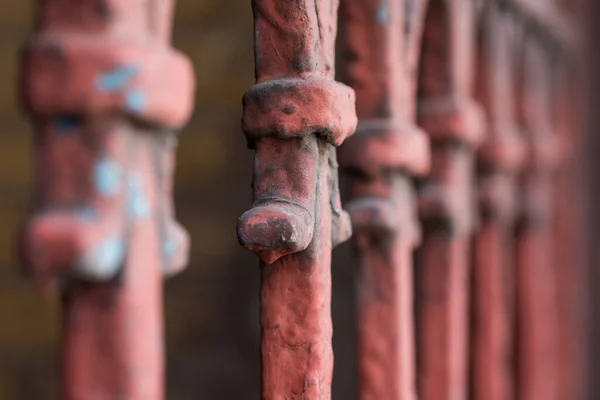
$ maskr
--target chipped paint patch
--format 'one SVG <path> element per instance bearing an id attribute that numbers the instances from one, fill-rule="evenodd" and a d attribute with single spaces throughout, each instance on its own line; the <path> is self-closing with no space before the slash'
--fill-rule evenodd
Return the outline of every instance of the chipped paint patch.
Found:
<path id="1" fill-rule="evenodd" d="M 123 239 L 119 237 L 112 237 L 103 241 L 83 256 L 81 260 L 77 263 L 77 272 L 85 278 L 96 281 L 110 279 L 116 275 L 124 262 L 125 256 L 125 244 Z"/>
<path id="2" fill-rule="evenodd" d="M 164 255 L 168 258 L 170 258 L 175 254 L 176 248 L 176 244 L 175 240 L 171 237 L 170 237 L 163 241 L 163 251 Z"/>
<path id="3" fill-rule="evenodd" d="M 145 93 L 142 89 L 138 88 L 133 88 L 126 93 L 125 100 L 126 106 L 129 111 L 134 112 L 141 112 L 146 107 L 147 103 L 147 98 Z"/>
<path id="4" fill-rule="evenodd" d="M 94 173 L 94 182 L 99 193 L 104 196 L 115 196 L 120 191 L 121 173 L 121 168 L 117 163 L 107 158 L 104 158 L 97 163 Z"/>
<path id="5" fill-rule="evenodd" d="M 58 132 L 63 133 L 71 133 L 76 130 L 78 130 L 81 126 L 81 118 L 74 116 L 62 116 L 57 118 L 55 122 L 55 127 Z"/>
<path id="6" fill-rule="evenodd" d="M 143 189 L 142 178 L 139 174 L 135 173 L 130 176 L 129 181 L 129 199 L 128 210 L 130 215 L 136 218 L 144 218 L 149 216 L 150 212 L 150 205 L 144 193 Z"/>
<path id="7" fill-rule="evenodd" d="M 383 0 L 378 8 L 377 13 L 377 20 L 382 24 L 386 24 L 390 22 L 389 7 L 387 0 Z"/>
<path id="8" fill-rule="evenodd" d="M 99 218 L 99 212 L 94 208 L 90 206 L 83 206 L 85 207 L 81 207 L 76 210 L 76 215 L 78 219 L 86 223 L 91 223 L 97 221 Z"/>
<path id="9" fill-rule="evenodd" d="M 97 89 L 102 92 L 114 92 L 122 89 L 133 79 L 139 75 L 139 67 L 132 64 L 128 64 L 118 67 L 111 71 L 104 73 L 97 77 L 96 84 Z"/>
<path id="10" fill-rule="evenodd" d="M 176 252 L 177 247 L 176 240 L 174 240 L 172 236 L 170 236 L 164 240 L 162 244 L 162 250 L 164 258 L 164 264 L 163 268 L 164 272 L 168 274 L 174 267 L 173 262 L 173 258 Z"/>

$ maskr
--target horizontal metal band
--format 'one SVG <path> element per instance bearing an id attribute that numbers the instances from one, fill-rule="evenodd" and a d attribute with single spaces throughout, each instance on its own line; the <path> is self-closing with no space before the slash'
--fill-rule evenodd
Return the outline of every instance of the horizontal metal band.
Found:
<path id="1" fill-rule="evenodd" d="M 483 110 L 477 103 L 470 99 L 458 97 L 443 97 L 441 98 L 426 99 L 419 102 L 418 113 L 419 124 L 429 135 L 432 142 L 452 140 L 462 142 L 470 147 L 475 148 L 479 146 L 483 140 L 485 132 L 485 119 Z"/>
<path id="2" fill-rule="evenodd" d="M 243 100 L 244 109 L 242 122 L 243 130 L 250 141 L 267 136 L 273 136 L 283 138 L 292 138 L 315 134 L 322 136 L 335 146 L 339 146 L 345 139 L 353 133 L 356 126 L 355 105 L 354 91 L 345 85 L 323 77 L 315 76 L 308 78 L 284 78 L 264 81 L 257 84 L 245 93 Z"/>
<path id="3" fill-rule="evenodd" d="M 526 150 L 523 134 L 517 125 L 508 125 L 491 127 L 485 141 L 479 150 L 478 156 L 481 166 L 486 169 L 510 172 L 515 172 L 521 168 L 525 162 Z"/>
<path id="4" fill-rule="evenodd" d="M 417 176 L 422 176 L 428 173 L 431 163 L 430 146 L 429 139 L 424 131 L 415 125 L 400 121 L 372 120 L 359 123 L 356 134 L 348 139 L 339 150 L 339 162 L 343 169 L 356 169 L 367 176 L 375 177 L 385 170 L 394 169 L 404 169 Z"/>
<path id="5" fill-rule="evenodd" d="M 178 129 L 187 122 L 193 109 L 195 84 L 192 65 L 185 55 L 166 47 L 119 39 L 109 36 L 85 36 L 42 35 L 34 38 L 26 45 L 24 55 L 24 74 L 22 78 L 23 100 L 28 111 L 37 117 L 46 118 L 63 115 L 94 115 L 112 113 L 122 113 L 149 124 Z"/>

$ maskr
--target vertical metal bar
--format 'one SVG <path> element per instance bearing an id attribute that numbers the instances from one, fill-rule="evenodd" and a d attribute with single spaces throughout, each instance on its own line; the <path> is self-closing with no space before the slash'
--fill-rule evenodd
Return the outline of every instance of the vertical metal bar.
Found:
<path id="1" fill-rule="evenodd" d="M 556 210 L 553 220 L 553 249 L 556 265 L 556 283 L 559 326 L 558 350 L 559 354 L 559 398 L 582 399 L 580 383 L 583 373 L 581 359 L 581 347 L 584 339 L 581 330 L 583 326 L 583 290 L 584 282 L 581 278 L 581 269 L 577 264 L 576 243 L 581 240 L 577 227 L 577 206 L 581 206 L 576 187 L 577 177 L 574 172 L 573 155 L 579 134 L 573 120 L 576 108 L 572 108 L 578 98 L 574 80 L 568 78 L 563 65 L 555 67 L 553 91 L 553 112 L 557 136 L 561 151 L 560 167 L 555 172 L 553 189 Z"/>
<path id="2" fill-rule="evenodd" d="M 21 251 L 26 269 L 42 287 L 57 286 L 61 289 L 63 310 L 62 363 L 62 397 L 66 399 L 117 399 L 158 400 L 164 398 L 163 365 L 162 277 L 181 270 L 187 262 L 188 235 L 173 219 L 171 191 L 174 156 L 174 131 L 186 122 L 192 111 L 194 86 L 192 67 L 186 58 L 168 47 L 172 4 L 170 0 L 147 2 L 116 0 L 104 1 L 40 0 L 36 35 L 26 44 L 23 60 L 22 95 L 36 130 L 36 184 L 35 213 L 23 231 Z"/>
<path id="3" fill-rule="evenodd" d="M 345 0 L 341 5 L 345 44 L 342 72 L 345 80 L 356 92 L 359 123 L 357 131 L 339 150 L 340 164 L 351 180 L 352 198 L 347 207 L 351 217 L 354 231 L 353 243 L 357 256 L 358 335 L 359 399 L 408 400 L 416 398 L 416 386 L 413 297 L 413 250 L 420 240 L 420 227 L 418 222 L 416 198 L 411 176 L 425 174 L 429 168 L 430 158 L 428 137 L 415 125 L 416 84 L 411 73 L 417 66 L 420 40 L 425 7 L 424 3 L 398 0 Z"/>
<path id="4" fill-rule="evenodd" d="M 474 152 L 482 140 L 485 128 L 482 110 L 472 99 L 474 36 L 474 15 L 471 2 L 458 0 L 431 0 L 425 21 L 420 76 L 418 118 L 420 125 L 429 134 L 432 144 L 432 172 L 420 189 L 420 209 L 424 230 L 423 245 L 419 253 L 417 270 L 418 332 L 420 396 L 423 400 L 464 399 L 468 393 L 468 315 L 470 244 L 476 210 L 474 184 Z"/>
<path id="5" fill-rule="evenodd" d="M 478 175 L 479 210 L 482 220 L 477 228 L 474 244 L 473 275 L 474 279 L 473 312 L 473 363 L 472 374 L 474 395 L 475 399 L 508 400 L 515 398 L 514 368 L 510 361 L 513 357 L 514 303 L 514 226 L 516 215 L 516 178 L 524 157 L 524 147 L 516 121 L 515 72 L 513 45 L 514 35 L 511 18 L 494 6 L 485 8 L 481 24 L 482 30 L 480 40 L 478 98 L 486 108 L 488 119 L 488 134 L 479 152 Z"/>
<path id="6" fill-rule="evenodd" d="M 586 361 L 586 331 L 587 295 L 584 262 L 585 242 L 583 233 L 584 225 L 585 202 L 583 198 L 585 185 L 581 161 L 585 146 L 581 122 L 584 115 L 584 92 L 582 88 L 585 74 L 582 61 L 583 55 L 576 51 L 569 50 L 556 55 L 552 72 L 552 115 L 560 151 L 560 166 L 554 170 L 553 198 L 555 202 L 555 210 L 553 224 L 553 246 L 556 263 L 556 275 L 559 327 L 559 390 L 558 399 L 585 399 L 587 374 Z M 562 0 L 556 5 L 558 11 L 573 15 L 573 21 L 584 22 L 581 17 L 582 1 L 570 1 Z"/>
<path id="7" fill-rule="evenodd" d="M 585 142 L 582 121 L 586 114 L 585 107 L 585 75 L 584 60 L 588 54 L 581 51 L 585 42 L 580 36 L 575 48 L 567 47 L 555 55 L 552 76 L 552 113 L 560 157 L 558 167 L 553 172 L 554 183 L 553 196 L 555 210 L 553 221 L 553 252 L 556 265 L 556 283 L 559 325 L 558 337 L 559 399 L 588 399 L 587 389 L 588 371 L 586 359 L 587 355 L 587 328 L 588 296 L 585 263 L 586 242 L 584 232 L 586 221 L 586 199 L 588 187 L 585 183 L 584 160 L 585 150 L 589 144 Z M 580 26 L 572 26 L 571 30 L 581 35 L 586 32 L 586 22 L 585 18 L 587 5 L 585 0 L 556 0 L 554 4 L 555 13 L 570 16 L 570 21 Z"/>
<path id="8" fill-rule="evenodd" d="M 556 296 L 556 267 L 552 254 L 551 220 L 554 207 L 552 199 L 552 168 L 556 161 L 557 151 L 551 125 L 550 104 L 550 58 L 545 54 L 540 39 L 529 33 L 525 38 L 522 65 L 523 70 L 521 115 L 528 151 L 521 184 L 521 194 L 522 208 L 517 231 L 517 269 L 518 359 L 518 395 L 521 400 L 558 399 L 558 381 L 557 334 L 558 328 Z"/>
<path id="9" fill-rule="evenodd" d="M 253 184 L 254 206 L 238 220 L 238 238 L 243 246 L 259 255 L 262 275 L 261 300 L 261 322 L 262 398 L 266 400 L 300 398 L 330 400 L 333 365 L 331 311 L 331 247 L 349 238 L 351 231 L 349 217 L 341 208 L 337 182 L 337 164 L 335 146 L 339 146 L 356 128 L 354 92 L 349 88 L 334 81 L 334 45 L 337 28 L 337 1 L 323 0 L 297 0 L 284 2 L 275 0 L 254 0 L 256 72 L 257 84 L 245 93 L 242 125 L 250 148 L 255 150 Z"/>

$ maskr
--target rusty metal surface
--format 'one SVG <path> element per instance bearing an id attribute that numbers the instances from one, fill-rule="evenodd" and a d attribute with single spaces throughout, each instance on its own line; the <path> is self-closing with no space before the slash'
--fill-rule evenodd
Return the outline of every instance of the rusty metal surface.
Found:
<path id="1" fill-rule="evenodd" d="M 552 196 L 552 171 L 557 162 L 557 142 L 551 125 L 550 102 L 550 70 L 548 50 L 536 35 L 525 33 L 521 66 L 523 70 L 521 101 L 521 118 L 527 149 L 527 158 L 520 184 L 520 213 L 517 230 L 516 275 L 517 279 L 518 349 L 518 397 L 524 400 L 547 399 L 558 399 L 558 322 L 556 288 L 556 264 L 552 254 L 551 223 L 554 207 Z"/>
<path id="2" fill-rule="evenodd" d="M 238 220 L 238 238 L 243 246 L 259 256 L 262 276 L 261 299 L 261 326 L 262 398 L 266 400 L 287 398 L 330 399 L 333 367 L 331 303 L 331 248 L 351 235 L 350 219 L 342 209 L 337 182 L 337 164 L 335 146 L 339 146 L 355 130 L 354 91 L 334 81 L 334 45 L 337 28 L 337 1 L 296 1 L 254 0 L 256 72 L 257 84 L 244 94 L 243 128 L 250 148 L 255 150 L 253 185 L 254 206 Z"/>
<path id="3" fill-rule="evenodd" d="M 415 175 L 421 176 L 427 172 L 430 163 L 429 142 L 424 132 L 415 125 L 416 83 L 412 78 L 412 72 L 417 68 L 425 6 L 424 2 L 416 2 L 411 10 L 407 1 L 349 0 L 341 2 L 341 14 L 344 42 L 342 72 L 345 82 L 355 89 L 359 124 L 356 134 L 347 140 L 339 152 L 341 168 L 350 177 L 351 199 L 347 206 L 353 225 L 353 243 L 357 260 L 358 360 L 358 399 L 416 399 L 416 378 L 413 300 L 413 250 L 420 240 L 420 227 L 418 222 L 416 197 L 411 178 Z M 410 21 L 409 29 L 405 32 L 405 21 Z"/>
<path id="4" fill-rule="evenodd" d="M 186 122 L 192 110 L 194 82 L 191 65 L 184 56 L 169 48 L 172 1 L 166 0 L 148 3 L 119 0 L 88 2 L 68 0 L 40 1 L 35 35 L 27 42 L 23 52 L 22 99 L 36 129 L 35 152 L 36 197 L 33 215 L 22 233 L 21 252 L 25 269 L 43 289 L 58 288 L 62 294 L 62 397 L 66 399 L 97 399 L 120 398 L 147 400 L 163 398 L 163 379 L 162 278 L 180 271 L 186 265 L 189 240 L 186 233 L 174 220 L 171 194 L 175 139 L 174 131 Z"/>
<path id="5" fill-rule="evenodd" d="M 485 10 L 480 22 L 477 95 L 487 110 L 488 126 L 486 139 L 479 151 L 477 174 L 480 219 L 480 223 L 475 232 L 473 268 L 474 286 L 473 302 L 472 375 L 473 395 L 475 399 L 506 400 L 515 399 L 514 343 L 513 334 L 515 328 L 514 295 L 514 252 L 515 248 L 514 233 L 516 214 L 516 180 L 520 167 L 524 163 L 525 150 L 516 116 L 515 71 L 515 22 L 510 15 L 495 7 L 490 7 Z"/>
<path id="6" fill-rule="evenodd" d="M 481 142 L 485 132 L 484 118 L 481 107 L 473 100 L 474 12 L 471 2 L 453 1 L 430 1 L 425 21 L 419 88 L 418 122 L 429 135 L 432 143 L 432 171 L 419 190 L 419 205 L 424 231 L 423 244 L 419 252 L 417 267 L 418 337 L 419 397 L 424 400 L 465 399 L 468 393 L 468 354 L 470 242 L 476 215 L 476 206 L 474 184 L 474 152 Z"/>

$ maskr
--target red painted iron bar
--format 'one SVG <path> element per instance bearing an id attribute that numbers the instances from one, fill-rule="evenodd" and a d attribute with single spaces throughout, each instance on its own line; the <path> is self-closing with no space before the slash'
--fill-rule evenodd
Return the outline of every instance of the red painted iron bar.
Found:
<path id="1" fill-rule="evenodd" d="M 351 179 L 352 198 L 347 208 L 351 216 L 354 232 L 353 242 L 357 257 L 358 335 L 358 373 L 359 399 L 404 400 L 416 399 L 416 386 L 413 297 L 413 251 L 420 239 L 420 228 L 417 215 L 417 205 L 411 175 L 424 175 L 429 167 L 430 158 L 428 137 L 415 125 L 416 86 L 409 71 L 416 69 L 424 11 L 423 5 L 419 5 L 411 15 L 405 15 L 406 1 L 348 0 L 342 3 L 340 16 L 343 21 L 345 44 L 342 71 L 345 81 L 356 91 L 359 122 L 357 132 L 339 149 L 340 164 Z M 409 17 L 413 28 L 406 35 L 404 22 Z"/>
<path id="2" fill-rule="evenodd" d="M 550 105 L 550 73 L 549 58 L 539 40 L 534 35 L 530 34 L 525 37 L 522 65 L 523 70 L 522 117 L 527 144 L 528 154 L 522 181 L 522 213 L 518 224 L 516 257 L 517 263 L 518 355 L 518 399 L 523 400 L 547 400 L 558 399 L 558 329 L 556 287 L 556 267 L 552 255 L 551 221 L 554 208 L 552 196 L 552 170 L 556 164 L 557 148 L 551 124 Z"/>
<path id="3" fill-rule="evenodd" d="M 524 158 L 524 148 L 516 118 L 515 76 L 516 68 L 514 57 L 514 21 L 510 20 L 511 16 L 494 7 L 488 7 L 480 22 L 481 30 L 479 58 L 479 98 L 486 108 L 488 117 L 488 135 L 479 152 L 478 173 L 478 186 L 481 221 L 477 229 L 474 244 L 473 274 L 474 278 L 474 336 L 472 340 L 473 362 L 472 375 L 475 399 L 506 400 L 515 399 L 515 372 L 511 361 L 514 356 L 513 332 L 515 327 L 514 296 L 514 227 L 516 216 L 516 178 Z"/>
<path id="4" fill-rule="evenodd" d="M 36 35 L 27 43 L 24 54 L 23 97 L 36 129 L 36 211 L 22 234 L 22 252 L 25 266 L 39 284 L 46 287 L 54 283 L 61 287 L 63 310 L 62 363 L 62 399 L 117 399 L 158 400 L 164 398 L 164 347 L 162 307 L 162 278 L 184 268 L 187 261 L 188 236 L 174 220 L 171 193 L 173 166 L 173 130 L 182 126 L 188 119 L 193 105 L 193 73 L 188 60 L 168 47 L 172 14 L 172 1 L 164 0 L 148 3 L 119 0 L 89 1 L 49 0 L 40 2 Z"/>
<path id="5" fill-rule="evenodd" d="M 482 141 L 485 127 L 482 110 L 472 99 L 474 36 L 474 12 L 472 2 L 431 0 L 429 4 L 424 31 L 420 75 L 418 120 L 422 128 L 429 134 L 432 144 L 432 169 L 430 175 L 420 189 L 420 209 L 424 230 L 424 238 L 417 264 L 418 340 L 419 395 L 422 400 L 456 400 L 468 398 L 468 339 L 469 314 L 468 303 L 471 239 L 476 211 L 474 184 L 474 152 Z"/>
<path id="6" fill-rule="evenodd" d="M 337 165 L 335 149 L 355 130 L 354 91 L 334 81 L 334 45 L 337 28 L 337 2 L 327 0 L 283 2 L 275 0 L 254 0 L 256 72 L 257 84 L 244 94 L 243 128 L 250 148 L 255 150 L 253 185 L 254 206 L 238 220 L 238 235 L 241 245 L 259 255 L 262 276 L 261 299 L 261 324 L 262 400 L 273 400 L 297 398 L 327 400 L 331 398 L 331 384 L 333 368 L 331 305 L 331 248 L 347 239 L 351 232 L 349 217 L 342 209 L 337 183 Z"/>

